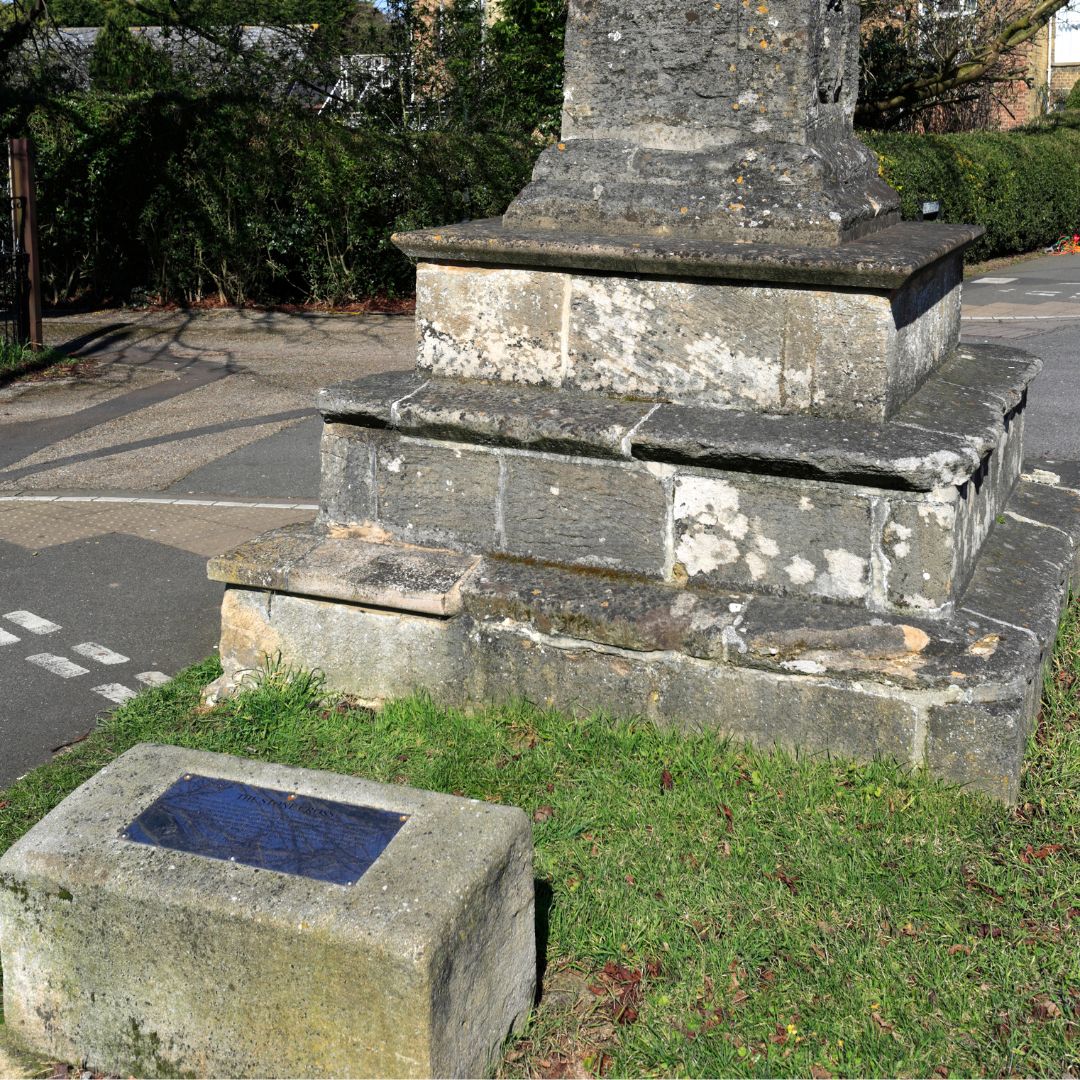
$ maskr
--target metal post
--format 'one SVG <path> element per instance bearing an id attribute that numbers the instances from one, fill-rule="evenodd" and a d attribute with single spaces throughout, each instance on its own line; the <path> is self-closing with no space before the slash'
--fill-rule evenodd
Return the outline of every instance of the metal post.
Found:
<path id="1" fill-rule="evenodd" d="M 31 141 L 27 138 L 14 138 L 9 140 L 9 161 L 14 220 L 14 229 L 17 245 L 23 251 L 26 268 L 25 285 L 19 310 L 21 339 L 36 350 L 43 346 L 41 273 L 37 226 L 34 157 Z"/>

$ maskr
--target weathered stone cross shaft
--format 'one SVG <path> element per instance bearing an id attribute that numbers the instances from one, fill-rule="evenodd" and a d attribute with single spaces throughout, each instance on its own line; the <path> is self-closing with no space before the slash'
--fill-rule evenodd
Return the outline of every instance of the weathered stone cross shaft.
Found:
<path id="1" fill-rule="evenodd" d="M 574 0 L 568 14 L 562 140 L 542 155 L 532 182 L 511 205 L 504 219 L 508 225 L 541 228 L 570 227 L 615 231 L 831 245 L 899 220 L 897 195 L 878 177 L 876 159 L 852 134 L 852 116 L 857 95 L 859 12 L 855 0 Z"/>

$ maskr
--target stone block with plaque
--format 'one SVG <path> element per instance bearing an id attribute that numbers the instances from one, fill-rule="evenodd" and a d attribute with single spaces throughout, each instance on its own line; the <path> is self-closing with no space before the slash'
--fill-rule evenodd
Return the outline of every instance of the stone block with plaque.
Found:
<path id="1" fill-rule="evenodd" d="M 534 1001 L 536 966 L 531 828 L 523 811 L 478 801 L 185 749 L 143 744 L 122 755 L 60 804 L 0 858 L 0 935 L 5 1025 L 39 1052 L 116 1076 L 481 1076 L 493 1070 L 506 1037 L 522 1023 Z"/>

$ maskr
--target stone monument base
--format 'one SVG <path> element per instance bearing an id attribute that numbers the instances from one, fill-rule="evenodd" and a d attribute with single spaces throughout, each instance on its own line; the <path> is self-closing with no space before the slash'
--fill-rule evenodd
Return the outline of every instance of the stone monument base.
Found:
<path id="1" fill-rule="evenodd" d="M 948 618 L 881 612 L 784 596 L 680 588 L 628 574 L 549 566 L 526 560 L 395 543 L 374 530 L 299 526 L 268 534 L 211 565 L 212 576 L 230 583 L 224 599 L 221 654 L 226 673 L 211 693 L 228 692 L 257 671 L 267 653 L 323 671 L 330 686 L 374 703 L 422 689 L 435 689 L 441 701 L 457 705 L 522 698 L 573 712 L 641 716 L 688 731 L 714 730 L 764 746 L 779 745 L 868 759 L 880 754 L 1007 802 L 1015 797 L 1027 737 L 1039 703 L 1042 675 L 1074 570 L 1080 527 L 1080 492 L 1023 481 L 1014 488 L 986 543 L 960 603 Z"/>
<path id="2" fill-rule="evenodd" d="M 331 685 L 373 702 L 422 688 L 456 705 L 521 697 L 569 710 L 647 716 L 658 723 L 864 758 L 883 754 L 1007 801 L 1015 796 L 1025 744 L 1080 538 L 1078 494 L 1020 482 L 1027 390 L 1041 363 L 1018 350 L 958 344 L 962 253 L 980 229 L 905 222 L 832 247 L 521 228 L 504 218 L 406 234 L 394 242 L 418 261 L 417 367 L 323 390 L 322 490 L 318 525 L 271 535 L 210 563 L 210 576 L 229 585 L 223 608 L 222 693 L 270 653 L 325 672 Z"/>
<path id="3" fill-rule="evenodd" d="M 32 1047 L 60 1059 L 121 1076 L 482 1076 L 492 1071 L 506 1036 L 523 1021 L 534 1000 L 536 966 L 530 825 L 521 810 L 345 777 L 170 747 L 140 745 L 110 764 L 43 819 L 0 859 L 0 932 L 5 1024 Z M 244 785 L 248 799 L 273 790 L 309 814 L 325 813 L 326 799 L 407 819 L 360 879 L 346 885 L 129 840 L 133 823 L 172 786 L 193 776 Z"/>

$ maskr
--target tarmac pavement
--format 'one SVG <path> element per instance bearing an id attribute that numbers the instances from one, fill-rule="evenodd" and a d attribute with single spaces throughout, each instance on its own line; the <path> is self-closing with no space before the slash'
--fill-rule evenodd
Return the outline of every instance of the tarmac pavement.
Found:
<path id="1" fill-rule="evenodd" d="M 101 362 L 88 377 L 8 385 L 0 395 L 0 788 L 86 735 L 102 712 L 212 653 L 218 636 L 221 586 L 206 579 L 206 561 L 262 531 L 313 517 L 317 502 L 320 420 L 312 404 L 318 386 L 412 364 L 413 326 L 411 317 L 300 315 L 252 312 L 148 313 L 108 311 L 47 319 L 47 341 Z"/>
<path id="2" fill-rule="evenodd" d="M 413 365 L 414 331 L 411 316 L 288 314 L 247 311 L 150 312 L 108 311 L 50 317 L 46 323 L 47 342 L 101 361 L 92 377 L 16 384 L 0 392 L 0 788 L 88 733 L 100 712 L 211 653 L 218 638 L 221 586 L 206 581 L 205 560 L 268 528 L 312 518 L 317 497 L 320 421 L 313 407 L 313 392 L 322 385 Z M 970 341 L 1010 342 L 1042 357 L 1046 368 L 1031 390 L 1026 437 L 1031 465 L 1080 459 L 1080 256 L 1054 256 L 981 275 L 965 283 L 963 334 Z"/>
<path id="3" fill-rule="evenodd" d="M 966 341 L 1013 344 L 1042 358 L 1045 368 L 1029 390 L 1028 417 L 1025 433 L 1026 454 L 1029 461 L 1080 460 L 1080 254 L 1043 257 L 978 276 L 965 282 L 962 331 Z"/>

